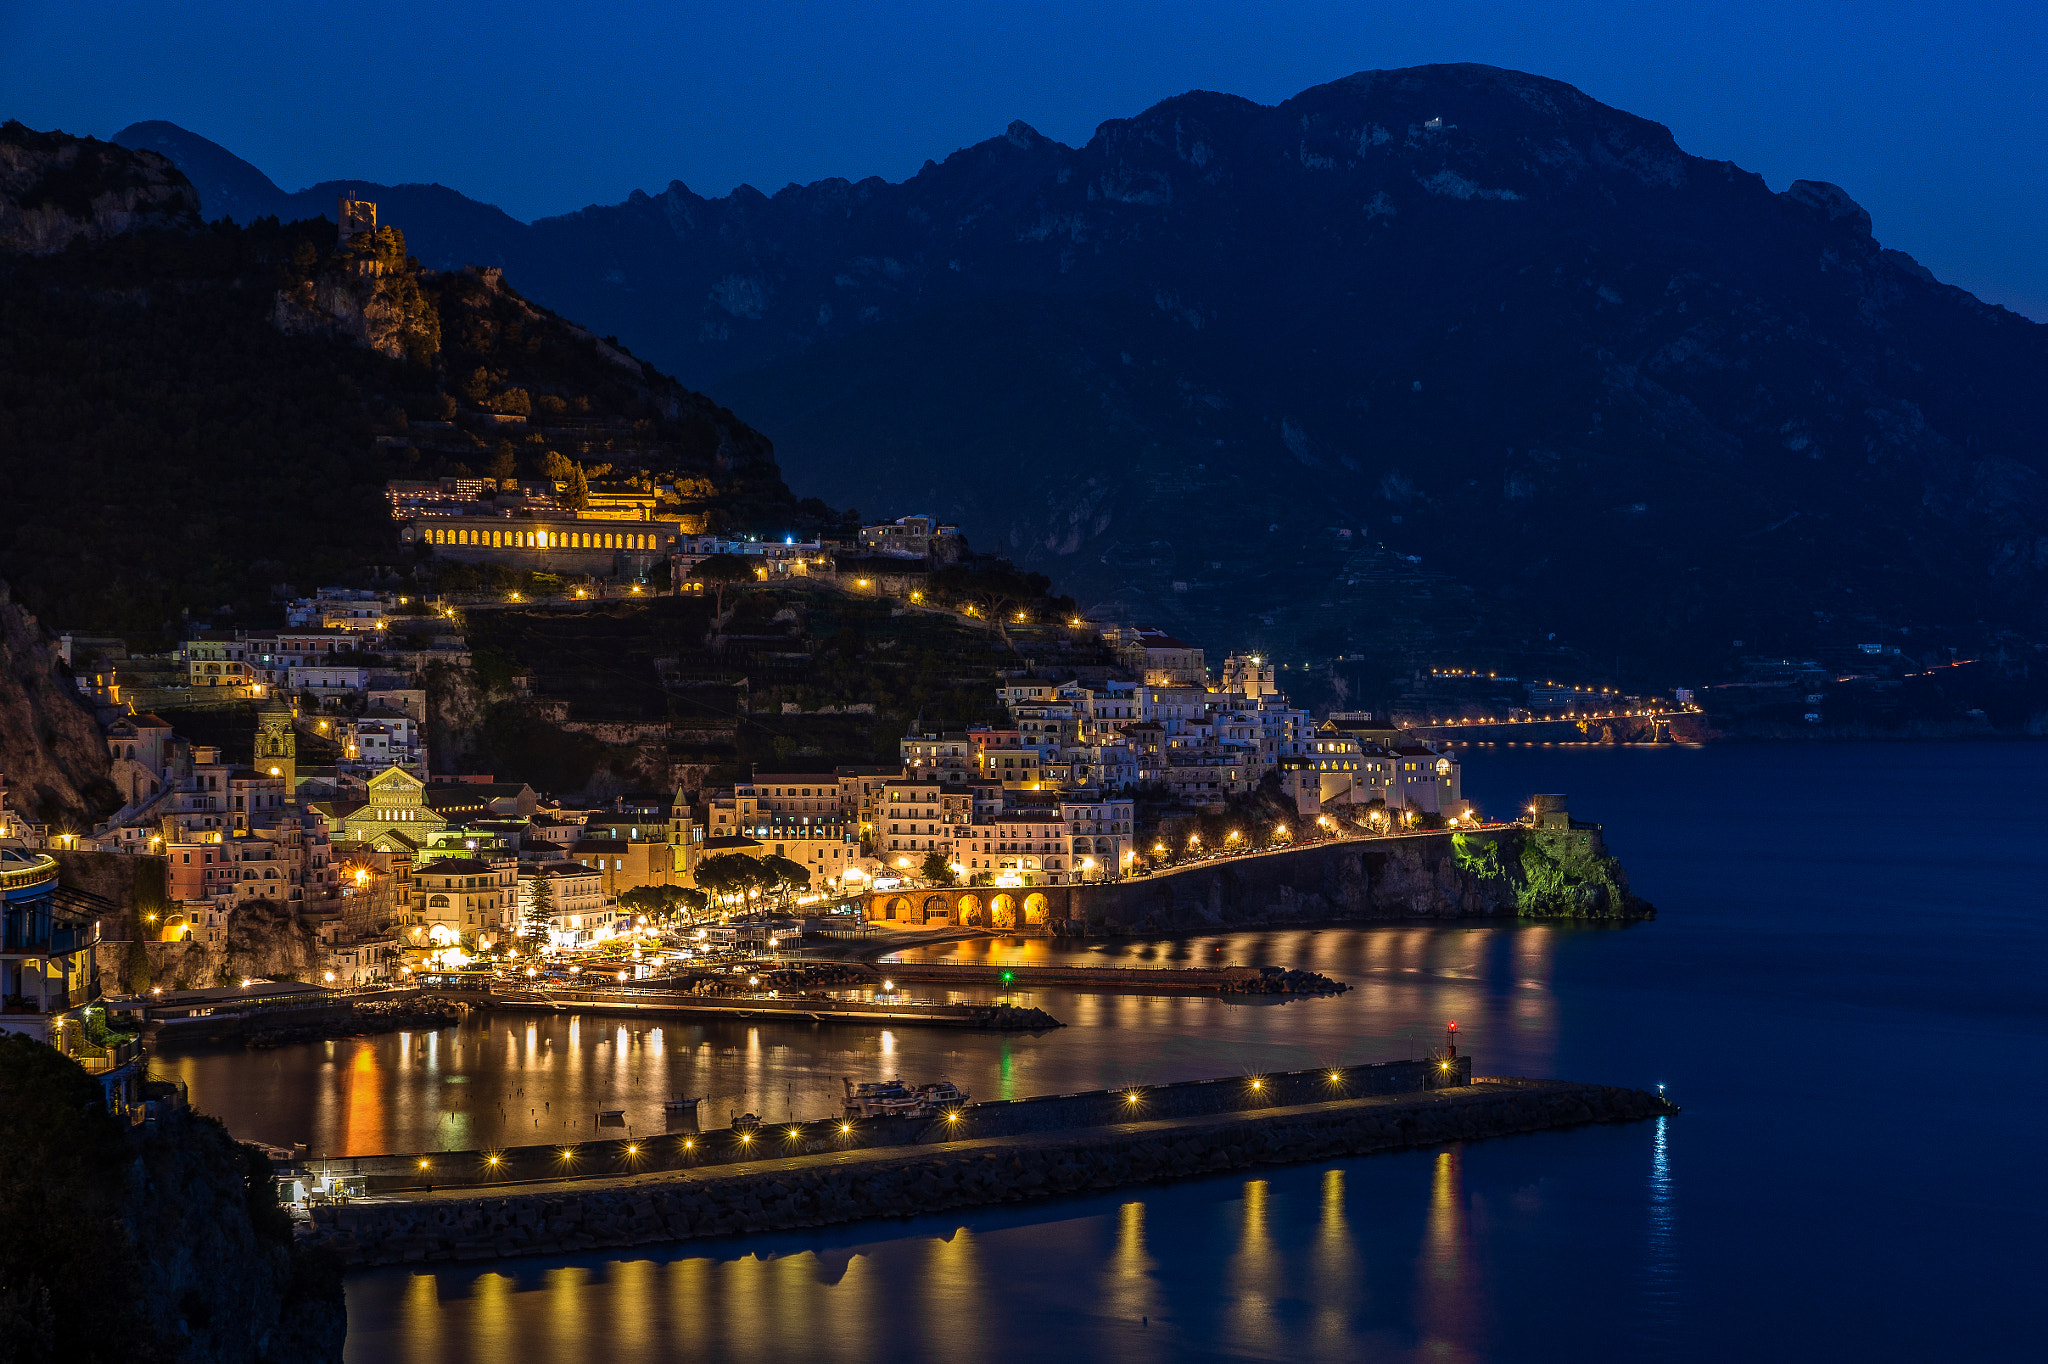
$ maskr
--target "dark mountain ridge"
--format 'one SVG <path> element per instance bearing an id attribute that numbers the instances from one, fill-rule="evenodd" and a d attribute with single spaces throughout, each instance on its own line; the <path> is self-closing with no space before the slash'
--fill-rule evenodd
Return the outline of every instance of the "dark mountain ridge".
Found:
<path id="1" fill-rule="evenodd" d="M 798 482 L 872 511 L 932 509 L 1075 592 L 1220 644 L 1514 667 L 1562 648 L 1635 684 L 1728 673 L 1742 655 L 1880 640 L 1978 644 L 2009 632 L 2039 638 L 2048 565 L 2047 328 L 1975 299 L 1876 242 L 1868 216 L 1838 187 L 1805 180 L 1776 195 L 1755 174 L 1681 151 L 1667 130 L 1543 78 L 1476 65 L 1359 73 L 1271 107 L 1204 91 L 1172 98 L 1070 149 L 1019 124 L 900 183 L 835 180 L 707 200 L 682 187 L 535 223 L 501 242 L 533 296 L 613 331 L 759 422 Z"/>

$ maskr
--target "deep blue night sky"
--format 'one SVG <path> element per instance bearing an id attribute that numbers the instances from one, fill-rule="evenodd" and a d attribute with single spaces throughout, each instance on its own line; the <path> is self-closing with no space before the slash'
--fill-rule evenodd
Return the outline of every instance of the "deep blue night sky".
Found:
<path id="1" fill-rule="evenodd" d="M 166 118 L 226 145 L 291 190 L 327 177 L 442 182 L 530 219 L 682 180 L 702 194 L 838 175 L 901 177 L 1020 118 L 1063 142 L 1084 142 L 1096 124 L 1194 87 L 1272 101 L 1357 70 L 1444 61 L 1484 61 L 1569 81 L 1604 102 L 1669 125 L 1684 149 L 1758 171 L 1778 190 L 1796 177 L 1836 181 L 1872 212 L 1877 237 L 1983 297 L 2048 320 L 2048 6 L 2035 3 L 1921 4 L 1749 0 L 1678 7 L 1612 3 L 1222 3 L 854 4 L 479 0 L 405 8 L 278 0 L 266 5 L 150 0 L 0 0 L 0 116 L 102 137 L 137 119 Z"/>

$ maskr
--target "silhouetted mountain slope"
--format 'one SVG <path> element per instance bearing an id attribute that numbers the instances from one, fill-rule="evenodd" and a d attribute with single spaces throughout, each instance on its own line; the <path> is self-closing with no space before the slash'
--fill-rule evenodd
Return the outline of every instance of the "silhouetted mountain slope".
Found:
<path id="1" fill-rule="evenodd" d="M 534 295 L 620 335 L 761 423 L 794 482 L 872 512 L 936 511 L 1075 592 L 1223 643 L 1456 662 L 1566 645 L 1641 682 L 1719 671 L 1737 655 L 1940 630 L 1949 643 L 2041 628 L 2048 575 L 2048 500 L 2041 435 L 2048 412 L 2048 329 L 1947 286 L 1871 237 L 1869 218 L 1839 188 L 1808 181 L 1775 195 L 1753 173 L 1680 151 L 1667 130 L 1541 78 L 1476 65 L 1361 73 L 1271 107 L 1198 91 L 1102 126 L 1081 149 L 1050 142 L 1021 123 L 898 184 L 833 180 L 706 201 L 683 187 L 540 222 L 508 240 L 509 260 Z"/>
<path id="2" fill-rule="evenodd" d="M 124 127 L 111 140 L 124 147 L 152 150 L 167 157 L 194 182 L 208 220 L 225 216 L 244 226 L 263 216 L 276 216 L 283 222 L 318 217 L 335 218 L 337 199 L 345 194 L 378 202 L 381 221 L 402 224 L 414 253 L 429 269 L 454 270 L 467 266 L 506 267 L 527 235 L 526 225 L 495 207 L 473 200 L 440 184 L 383 185 L 361 180 L 327 180 L 298 191 L 285 192 L 255 167 L 215 143 L 165 121 L 145 121 Z"/>
<path id="3" fill-rule="evenodd" d="M 61 628 L 118 631 L 138 645 L 176 641 L 187 617 L 262 615 L 282 583 L 304 590 L 403 563 L 383 486 L 386 479 L 460 473 L 540 477 L 551 452 L 649 492 L 658 480 L 715 522 L 803 519 L 780 478 L 769 441 L 716 403 L 515 292 L 496 270 L 430 271 L 408 256 L 404 234 L 388 226 L 340 244 L 329 221 L 201 224 L 190 184 L 159 154 L 0 124 L 0 480 L 9 514 L 0 518 L 0 579 L 45 620 Z"/>

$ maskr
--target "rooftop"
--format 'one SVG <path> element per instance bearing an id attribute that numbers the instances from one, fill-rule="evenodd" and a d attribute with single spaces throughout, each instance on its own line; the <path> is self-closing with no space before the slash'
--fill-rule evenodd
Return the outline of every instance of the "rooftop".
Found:
<path id="1" fill-rule="evenodd" d="M 491 865 L 474 858 L 461 857 L 438 860 L 415 867 L 415 876 L 434 875 L 454 875 L 487 874 L 495 870 Z"/>

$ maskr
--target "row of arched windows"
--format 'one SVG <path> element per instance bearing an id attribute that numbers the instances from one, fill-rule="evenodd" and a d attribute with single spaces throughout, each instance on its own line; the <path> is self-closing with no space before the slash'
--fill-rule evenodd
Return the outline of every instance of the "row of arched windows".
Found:
<path id="1" fill-rule="evenodd" d="M 651 550 L 656 547 L 656 536 L 640 533 L 478 530 L 431 528 L 427 531 L 429 543 L 529 548 L 569 548 Z"/>

